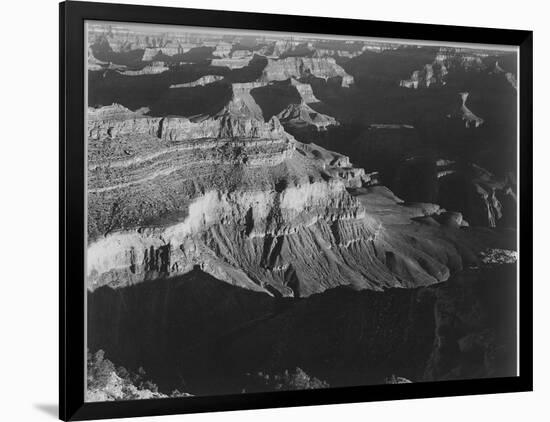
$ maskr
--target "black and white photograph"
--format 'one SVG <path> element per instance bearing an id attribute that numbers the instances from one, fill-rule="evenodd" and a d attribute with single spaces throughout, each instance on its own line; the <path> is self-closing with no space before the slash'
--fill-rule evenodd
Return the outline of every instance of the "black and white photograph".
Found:
<path id="1" fill-rule="evenodd" d="M 86 219 L 86 402 L 97 402 L 333 388 L 340 387 L 508 377 L 518 376 L 518 202 L 520 194 L 518 180 L 518 48 L 511 46 L 473 44 L 113 22 L 86 21 Z"/>

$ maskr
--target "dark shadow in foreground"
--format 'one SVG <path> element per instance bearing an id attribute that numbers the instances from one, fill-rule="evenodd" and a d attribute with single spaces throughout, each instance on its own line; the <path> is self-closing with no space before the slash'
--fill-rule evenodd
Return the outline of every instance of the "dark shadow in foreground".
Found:
<path id="1" fill-rule="evenodd" d="M 270 390 L 276 389 L 272 380 L 284 379 L 286 371 L 302 370 L 317 383 L 333 387 L 384 383 L 388 378 L 403 377 L 414 382 L 439 380 L 516 376 L 516 264 L 471 269 L 458 273 L 445 283 L 414 289 L 390 289 L 383 292 L 357 291 L 343 287 L 301 299 L 277 298 L 228 285 L 197 269 L 182 276 L 151 281 L 120 289 L 103 287 L 88 295 L 88 348 L 92 352 L 102 348 L 113 362 L 132 370 L 143 367 L 162 392 L 177 389 L 197 396 Z"/>

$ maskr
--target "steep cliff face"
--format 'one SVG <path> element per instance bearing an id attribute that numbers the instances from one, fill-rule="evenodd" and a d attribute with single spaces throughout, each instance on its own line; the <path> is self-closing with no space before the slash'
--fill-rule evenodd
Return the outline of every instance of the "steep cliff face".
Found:
<path id="1" fill-rule="evenodd" d="M 478 72 L 486 70 L 487 68 L 483 60 L 488 54 L 484 52 L 477 53 L 470 51 L 463 51 L 459 49 L 447 48 L 441 48 L 435 56 L 433 62 L 425 64 L 422 69 L 413 71 L 411 77 L 400 81 L 400 86 L 413 89 L 426 88 L 445 85 L 450 72 Z"/>
<path id="2" fill-rule="evenodd" d="M 290 81 L 291 85 L 295 87 L 301 97 L 303 102 L 308 103 L 316 103 L 320 102 L 315 96 L 312 89 L 311 85 L 306 83 L 302 83 L 295 79 L 296 78 L 291 78 Z"/>
<path id="3" fill-rule="evenodd" d="M 326 79 L 338 77 L 342 78 L 342 87 L 349 87 L 354 81 L 352 76 L 347 74 L 343 68 L 339 66 L 333 58 L 326 57 L 320 58 L 296 57 L 289 57 L 284 59 L 269 59 L 261 77 L 265 81 L 280 81 L 292 78 L 299 78 L 312 75 L 319 78 Z"/>
<path id="4" fill-rule="evenodd" d="M 133 76 L 150 75 L 154 75 L 159 74 L 165 72 L 170 69 L 166 66 L 164 62 L 160 61 L 156 61 L 149 64 L 138 70 L 123 70 L 117 71 L 121 74 L 125 76 Z"/>
<path id="5" fill-rule="evenodd" d="M 332 117 L 318 112 L 313 109 L 303 101 L 298 104 L 291 104 L 277 115 L 277 117 L 285 127 L 289 126 L 297 129 L 309 127 L 309 126 L 313 127 L 317 130 L 327 130 L 328 127 L 333 126 L 337 126 L 339 123 Z"/>
<path id="6" fill-rule="evenodd" d="M 455 111 L 454 111 L 447 116 L 450 118 L 457 118 L 462 120 L 466 128 L 470 128 L 472 127 L 476 128 L 480 126 L 484 123 L 484 119 L 477 116 L 466 106 L 466 104 L 469 94 L 468 92 L 462 92 L 458 94 L 460 101 Z"/>
<path id="7" fill-rule="evenodd" d="M 445 77 L 448 72 L 444 64 L 440 63 L 434 64 L 427 64 L 420 70 L 415 70 L 409 79 L 399 81 L 401 87 L 417 89 L 420 88 L 428 88 L 433 85 L 445 85 Z"/>
<path id="8" fill-rule="evenodd" d="M 89 213 L 88 280 L 90 290 L 105 284 L 117 287 L 160 276 L 185 273 L 195 266 L 231 284 L 276 295 L 307 296 L 341 284 L 377 290 L 386 287 L 425 285 L 446 280 L 451 270 L 463 268 L 464 262 L 475 262 L 475 254 L 468 249 L 461 233 L 436 233 L 422 225 L 418 227 L 411 218 L 441 212 L 437 209 L 401 206 L 397 198 L 390 198 L 383 209 L 391 209 L 392 218 L 367 209 L 369 201 L 380 204 L 380 191 L 351 195 L 347 189 L 360 186 L 369 180 L 362 169 L 354 169 L 347 157 L 310 145 L 302 145 L 284 130 L 276 117 L 265 123 L 249 92 L 258 84 L 234 84 L 232 100 L 217 114 L 194 119 L 137 117 L 115 105 L 112 110 L 94 111 L 95 118 L 90 120 L 88 193 Z M 105 121 L 97 116 L 110 116 Z"/>

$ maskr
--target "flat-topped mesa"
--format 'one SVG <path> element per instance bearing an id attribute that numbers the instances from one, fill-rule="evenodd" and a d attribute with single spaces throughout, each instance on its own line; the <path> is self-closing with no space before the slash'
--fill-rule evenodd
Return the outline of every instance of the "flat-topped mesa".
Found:
<path id="1" fill-rule="evenodd" d="M 290 78 L 290 84 L 295 87 L 299 94 L 303 102 L 308 103 L 316 103 L 320 102 L 315 96 L 312 89 L 311 85 L 306 83 L 302 83 L 294 78 Z"/>
<path id="2" fill-rule="evenodd" d="M 335 118 L 318 112 L 313 109 L 303 101 L 298 104 L 291 104 L 279 113 L 276 115 L 283 125 L 298 128 L 302 128 L 312 126 L 319 131 L 327 130 L 328 127 L 333 126 L 338 126 L 339 124 Z"/>
<path id="3" fill-rule="evenodd" d="M 238 69 L 243 68 L 249 65 L 254 56 L 252 53 L 248 56 L 244 57 L 227 57 L 212 59 L 210 64 L 212 65 L 210 66 L 226 67 L 230 69 Z"/>
<path id="4" fill-rule="evenodd" d="M 466 105 L 469 94 L 468 92 L 462 92 L 458 94 L 460 99 L 460 103 L 456 110 L 448 115 L 449 118 L 460 118 L 464 123 L 466 128 L 476 127 L 475 128 L 480 126 L 484 123 L 483 119 L 475 115 Z"/>
<path id="5" fill-rule="evenodd" d="M 251 90 L 266 85 L 262 82 L 251 82 L 249 83 L 236 83 L 231 85 L 232 93 L 231 99 L 220 111 L 213 115 L 202 115 L 191 118 L 169 117 L 162 119 L 159 123 L 158 136 L 162 139 L 172 141 L 180 141 L 207 138 L 236 138 L 247 139 L 251 138 L 268 139 L 294 139 L 284 129 L 275 115 L 266 123 L 261 109 L 250 93 Z"/>
<path id="6" fill-rule="evenodd" d="M 194 81 L 186 83 L 176 84 L 171 85 L 169 89 L 186 88 L 201 86 L 204 86 L 224 79 L 224 77 L 219 75 L 205 75 Z"/>
<path id="7" fill-rule="evenodd" d="M 299 78 L 309 76 L 313 76 L 327 80 L 331 78 L 340 77 L 342 80 L 342 87 L 349 87 L 354 81 L 353 76 L 347 74 L 343 68 L 339 66 L 333 58 L 329 57 L 318 58 L 298 57 L 289 57 L 282 59 L 268 59 L 268 64 L 264 69 L 261 78 L 264 81 L 282 81 L 291 78 Z"/>
<path id="8" fill-rule="evenodd" d="M 160 122 L 159 133 L 159 137 L 164 140 L 177 142 L 208 138 L 218 138 L 225 139 L 230 138 L 255 139 L 283 139 L 294 140 L 291 136 L 285 132 L 278 119 L 274 116 L 267 123 L 262 120 L 250 118 L 243 118 L 228 111 L 211 117 L 203 116 L 191 119 L 176 117 L 171 117 L 163 118 Z"/>
<path id="9" fill-rule="evenodd" d="M 236 83 L 231 86 L 233 94 L 230 100 L 220 111 L 213 115 L 201 115 L 189 118 L 180 116 L 164 117 L 153 117 L 145 115 L 148 109 L 140 109 L 136 113 L 118 104 L 95 109 L 89 108 L 89 114 L 88 135 L 90 139 L 101 139 L 135 135 L 146 135 L 153 136 L 166 141 L 187 141 L 206 138 L 233 138 L 286 139 L 295 141 L 291 135 L 285 132 L 277 117 L 273 116 L 269 121 L 265 122 L 261 109 L 250 93 L 252 89 L 267 85 L 263 82 L 251 82 L 249 83 Z"/>
<path id="10" fill-rule="evenodd" d="M 119 73 L 125 76 L 131 76 L 152 75 L 159 74 L 169 70 L 169 67 L 165 65 L 163 61 L 152 62 L 152 63 L 145 66 L 141 69 L 137 70 L 118 70 Z"/>
<path id="11" fill-rule="evenodd" d="M 145 134 L 155 136 L 158 131 L 158 126 L 161 118 L 153 118 L 144 114 L 150 110 L 147 108 L 143 108 L 136 111 L 133 111 L 119 104 L 115 103 L 111 105 L 98 108 L 88 107 L 88 135 L 89 139 L 96 140 L 108 138 L 110 139 L 121 136 L 130 136 L 134 134 Z"/>

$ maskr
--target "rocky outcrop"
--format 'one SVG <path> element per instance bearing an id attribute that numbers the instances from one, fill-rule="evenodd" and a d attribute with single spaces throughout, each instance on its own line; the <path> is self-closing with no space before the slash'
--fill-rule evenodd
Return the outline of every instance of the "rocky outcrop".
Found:
<path id="1" fill-rule="evenodd" d="M 277 115 L 277 117 L 285 127 L 287 126 L 299 129 L 311 126 L 318 130 L 327 130 L 328 127 L 340 125 L 335 118 L 318 112 L 313 109 L 303 101 L 298 104 L 291 104 Z"/>
<path id="2" fill-rule="evenodd" d="M 88 138 L 92 140 L 108 139 L 117 138 L 123 136 L 131 136 L 132 134 L 141 135 L 149 135 L 154 136 L 158 131 L 160 118 L 152 118 L 145 115 L 148 109 L 141 109 L 134 112 L 125 107 L 118 104 L 116 104 L 95 109 L 93 108 L 88 108 Z"/>
<path id="3" fill-rule="evenodd" d="M 514 180 L 511 176 L 503 179 L 496 177 L 488 171 L 476 165 L 461 166 L 451 163 L 440 167 L 438 202 L 450 209 L 461 209 L 471 225 L 494 227 L 500 226 L 505 220 L 507 224 L 516 224 L 517 206 L 516 187 Z"/>
<path id="4" fill-rule="evenodd" d="M 341 284 L 377 290 L 384 287 L 423 285 L 445 280 L 451 268 L 462 268 L 463 249 L 456 247 L 453 239 L 425 238 L 418 233 L 414 244 L 404 240 L 403 227 L 395 231 L 366 209 L 364 204 L 373 204 L 377 193 L 368 193 L 365 203 L 349 194 L 346 189 L 350 179 L 349 161 L 341 157 L 323 158 L 323 152 L 304 148 L 278 126 L 275 119 L 265 125 L 268 132 L 251 131 L 252 140 L 236 136 L 234 121 L 226 114 L 220 123 L 223 130 L 213 134 L 215 139 L 200 139 L 198 132 L 189 133 L 187 123 L 182 127 L 169 125 L 161 130 L 161 142 L 149 140 L 151 136 L 143 135 L 144 149 L 128 156 L 115 150 L 110 158 L 91 141 L 89 175 L 89 208 L 88 287 L 92 290 L 102 285 L 118 287 L 160 276 L 182 274 L 198 265 L 205 271 L 231 284 L 266 293 L 287 296 L 306 296 Z M 404 223 L 412 216 L 425 215 L 420 209 L 402 218 Z M 132 134 L 132 146 L 137 149 L 139 136 Z"/>
<path id="5" fill-rule="evenodd" d="M 406 88 L 411 88 L 415 89 L 422 88 L 428 88 L 433 85 L 445 85 L 445 77 L 448 72 L 446 68 L 443 64 L 439 63 L 437 64 L 426 64 L 423 69 L 414 71 L 409 79 L 403 80 L 400 81 L 400 86 Z"/>
<path id="6" fill-rule="evenodd" d="M 421 88 L 426 88 L 445 85 L 449 72 L 478 72 L 486 70 L 486 66 L 483 59 L 487 57 L 488 53 L 482 51 L 478 52 L 453 48 L 440 48 L 433 61 L 424 65 L 422 69 L 413 71 L 410 78 L 401 80 L 399 84 L 403 87 L 416 89 Z"/>
<path id="7" fill-rule="evenodd" d="M 210 64 L 213 66 L 226 67 L 230 69 L 238 69 L 243 68 L 249 65 L 254 56 L 250 55 L 251 56 L 233 58 L 233 57 L 222 58 L 212 59 Z"/>
<path id="8" fill-rule="evenodd" d="M 295 79 L 296 78 L 291 78 L 290 81 L 291 85 L 295 87 L 303 101 L 307 104 L 312 103 L 316 103 L 320 102 L 315 96 L 312 89 L 311 85 L 306 83 L 302 83 Z"/>
<path id="9" fill-rule="evenodd" d="M 142 68 L 138 70 L 123 70 L 117 71 L 121 74 L 125 76 L 132 76 L 151 75 L 160 74 L 170 69 L 166 66 L 164 62 L 159 61 L 157 62 L 152 62 L 151 64 L 147 65 Z"/>
<path id="10" fill-rule="evenodd" d="M 178 88 L 187 88 L 207 85 L 224 79 L 224 77 L 219 75 L 205 75 L 196 80 L 191 82 L 178 84 L 174 84 L 170 86 L 171 89 Z"/>
<path id="11" fill-rule="evenodd" d="M 469 96 L 469 92 L 462 92 L 458 94 L 460 102 L 456 110 L 449 114 L 447 117 L 451 118 L 455 118 L 459 119 L 463 121 L 466 128 L 475 128 L 479 127 L 484 123 L 483 119 L 475 115 L 466 105 L 467 100 Z"/>
<path id="12" fill-rule="evenodd" d="M 179 43 L 176 45 L 168 45 L 164 47 L 146 47 L 142 57 L 142 61 L 153 61 L 159 56 L 173 56 L 183 54 L 189 51 L 193 48 L 197 47 L 197 44 L 185 44 Z"/>
<path id="13" fill-rule="evenodd" d="M 352 76 L 347 74 L 343 68 L 339 66 L 333 58 L 326 57 L 322 58 L 294 57 L 289 57 L 284 59 L 268 59 L 268 63 L 262 73 L 261 80 L 266 81 L 280 81 L 292 78 L 298 79 L 302 77 L 313 76 L 327 80 L 327 79 L 339 77 L 342 81 L 341 83 L 343 87 L 349 87 L 354 81 Z"/>

